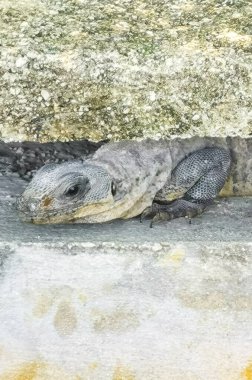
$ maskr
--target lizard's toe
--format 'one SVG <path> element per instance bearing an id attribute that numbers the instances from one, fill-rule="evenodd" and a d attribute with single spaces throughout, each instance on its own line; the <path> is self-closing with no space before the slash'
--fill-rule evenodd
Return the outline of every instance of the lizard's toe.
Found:
<path id="1" fill-rule="evenodd" d="M 140 223 L 142 223 L 145 218 L 152 217 L 156 214 L 155 213 L 152 206 L 151 206 L 149 207 L 148 207 L 144 210 L 140 216 Z"/>
<path id="2" fill-rule="evenodd" d="M 175 217 L 173 213 L 168 211 L 160 211 L 155 214 L 155 215 L 152 219 L 150 224 L 150 228 L 152 228 L 154 223 L 156 223 L 162 221 L 168 221 L 174 219 L 174 217 Z"/>
<path id="3" fill-rule="evenodd" d="M 140 217 L 140 222 L 142 223 L 145 218 L 152 218 L 156 216 L 161 211 L 163 206 L 157 203 L 153 203 L 153 204 L 145 209 L 142 213 Z"/>
<path id="4" fill-rule="evenodd" d="M 162 221 L 168 221 L 176 218 L 183 217 L 187 218 L 191 225 L 191 219 L 199 215 L 204 211 L 206 207 L 206 203 L 202 204 L 193 203 L 183 199 L 180 199 L 173 202 L 169 205 L 156 205 L 155 210 L 152 205 L 152 212 L 148 214 L 153 218 L 150 225 L 152 228 L 154 223 Z"/>

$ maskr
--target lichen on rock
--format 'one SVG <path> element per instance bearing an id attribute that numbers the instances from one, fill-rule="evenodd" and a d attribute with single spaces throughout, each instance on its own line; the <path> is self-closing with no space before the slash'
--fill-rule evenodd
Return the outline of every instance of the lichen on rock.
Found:
<path id="1" fill-rule="evenodd" d="M 2 26 L 0 33 L 1 51 L 0 64 L 1 82 L 0 125 L 0 138 L 7 140 L 34 140 L 43 141 L 87 138 L 91 140 L 171 137 L 175 135 L 234 135 L 247 136 L 252 134 L 252 82 L 251 70 L 252 48 L 251 23 L 252 11 L 249 1 L 218 0 L 214 2 L 210 0 L 171 0 L 95 0 L 91 2 L 87 0 L 35 0 L 24 0 L 17 2 L 0 0 L 0 6 Z"/>

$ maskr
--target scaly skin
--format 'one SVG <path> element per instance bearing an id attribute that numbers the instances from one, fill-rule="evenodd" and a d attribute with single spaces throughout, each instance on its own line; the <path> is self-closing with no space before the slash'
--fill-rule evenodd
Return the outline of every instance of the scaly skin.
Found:
<path id="1" fill-rule="evenodd" d="M 193 138 L 165 141 L 157 141 L 147 140 L 139 142 L 133 141 L 123 141 L 104 145 L 89 159 L 84 162 L 78 161 L 47 165 L 40 169 L 17 202 L 17 207 L 23 220 L 35 223 L 90 223 L 103 222 L 119 218 L 131 218 L 140 214 L 153 205 L 154 199 L 176 199 L 183 197 L 182 201 L 175 201 L 179 205 L 174 217 L 188 215 L 183 210 L 188 210 L 186 202 L 190 202 L 189 209 L 193 217 L 198 209 L 203 212 L 207 199 L 197 198 L 199 187 L 193 187 L 203 175 L 209 172 L 200 172 L 196 182 L 195 178 L 189 185 L 179 178 L 179 187 L 174 181 L 174 174 L 181 164 L 186 162 L 186 157 L 194 152 L 198 152 L 195 157 L 201 161 L 204 148 L 211 147 L 217 148 L 216 152 L 218 165 L 214 169 L 218 177 L 218 170 L 223 170 L 224 180 L 229 172 L 229 150 L 232 157 L 232 168 L 229 181 L 222 191 L 224 195 L 252 195 L 252 139 L 243 140 L 238 138 Z M 220 190 L 220 181 L 215 190 L 216 194 L 210 196 L 209 200 L 213 199 Z M 166 217 L 162 214 L 160 219 L 170 219 L 165 209 Z M 204 186 L 209 184 L 205 181 Z M 196 202 L 200 206 L 195 206 Z"/>

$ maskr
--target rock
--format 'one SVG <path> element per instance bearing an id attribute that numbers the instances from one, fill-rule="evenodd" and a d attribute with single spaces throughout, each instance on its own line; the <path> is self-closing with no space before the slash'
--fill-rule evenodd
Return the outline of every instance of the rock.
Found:
<path id="1" fill-rule="evenodd" d="M 49 100 L 51 96 L 49 92 L 47 90 L 43 89 L 42 91 L 41 89 L 41 95 L 44 100 L 47 101 Z"/>
<path id="2" fill-rule="evenodd" d="M 27 58 L 25 57 L 18 57 L 16 61 L 16 67 L 19 68 L 24 67 L 22 66 L 26 65 L 27 61 Z"/>
<path id="3" fill-rule="evenodd" d="M 0 67 L 1 73 L 0 85 L 5 106 L 1 108 L 0 117 L 4 122 L 0 130 L 0 136 L 6 140 L 33 140 L 40 141 L 86 139 L 98 141 L 109 138 L 115 140 L 136 138 L 202 135 L 223 136 L 230 135 L 249 136 L 252 132 L 251 102 L 252 78 L 251 74 L 252 38 L 250 33 L 251 9 L 248 2 L 220 1 L 214 2 L 210 0 L 183 2 L 178 0 L 161 2 L 150 0 L 124 0 L 120 3 L 116 0 L 95 1 L 90 2 L 66 0 L 63 5 L 57 1 L 46 4 L 41 0 L 35 2 L 4 2 L 0 7 L 2 11 L 2 39 Z M 39 127 L 35 119 L 41 119 Z"/>

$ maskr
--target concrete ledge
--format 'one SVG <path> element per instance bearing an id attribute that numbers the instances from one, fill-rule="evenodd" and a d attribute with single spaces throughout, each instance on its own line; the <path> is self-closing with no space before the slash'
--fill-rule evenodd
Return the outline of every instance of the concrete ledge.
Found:
<path id="1" fill-rule="evenodd" d="M 86 243 L 97 248 L 104 243 L 109 243 L 117 248 L 122 247 L 123 244 L 137 246 L 158 244 L 162 243 L 193 242 L 213 243 L 218 244 L 221 242 L 229 244 L 231 242 L 241 242 L 245 244 L 252 241 L 251 235 L 252 229 L 251 223 L 252 219 L 252 197 L 220 199 L 206 212 L 200 217 L 194 219 L 191 225 L 184 219 L 179 219 L 164 223 L 154 225 L 153 229 L 149 229 L 149 220 L 140 225 L 138 218 L 124 221 L 120 220 L 102 224 L 90 225 L 86 224 L 60 225 L 35 225 L 22 223 L 19 219 L 14 206 L 16 195 L 22 191 L 26 183 L 20 179 L 15 177 L 7 177 L 1 176 L 0 204 L 0 217 L 1 243 L 11 244 L 36 243 L 68 244 L 73 245 Z"/>
<path id="2" fill-rule="evenodd" d="M 0 340 L 1 344 L 0 367 L 0 380 L 28 379 L 51 380 L 227 380 L 250 380 L 252 371 L 252 316 L 252 233 L 251 220 L 252 198 L 223 199 L 190 225 L 182 219 L 159 225 L 150 230 L 147 222 L 141 225 L 138 220 L 118 221 L 101 225 L 69 225 L 39 226 L 24 224 L 18 220 L 14 207 L 15 195 L 25 184 L 16 177 L 1 177 L 0 198 L 0 259 L 1 263 L 0 302 Z"/>

